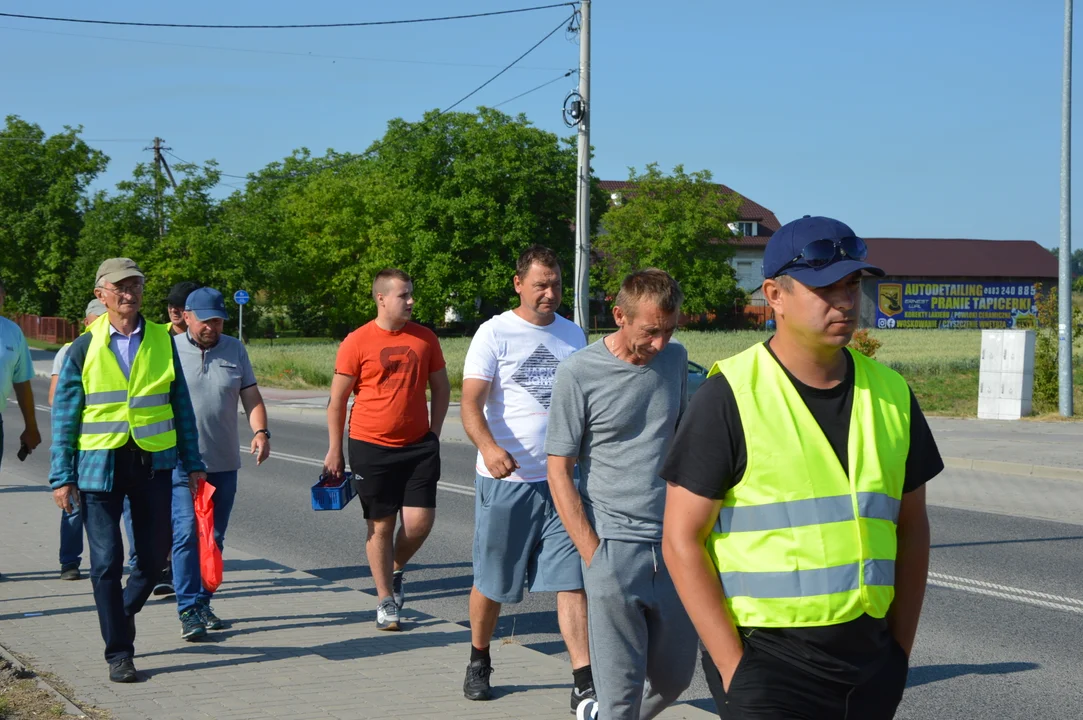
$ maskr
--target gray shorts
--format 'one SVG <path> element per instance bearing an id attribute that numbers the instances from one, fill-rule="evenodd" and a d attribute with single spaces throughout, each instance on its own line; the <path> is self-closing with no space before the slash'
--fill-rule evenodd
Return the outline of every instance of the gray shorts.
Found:
<path id="1" fill-rule="evenodd" d="M 583 589 L 583 579 L 579 554 L 567 533 L 552 502 L 547 482 L 512 482 L 476 475 L 475 528 L 473 551 L 473 584 L 486 598 L 501 603 L 517 603 L 522 601 L 524 586 L 528 586 L 531 592 L 570 591 Z"/>

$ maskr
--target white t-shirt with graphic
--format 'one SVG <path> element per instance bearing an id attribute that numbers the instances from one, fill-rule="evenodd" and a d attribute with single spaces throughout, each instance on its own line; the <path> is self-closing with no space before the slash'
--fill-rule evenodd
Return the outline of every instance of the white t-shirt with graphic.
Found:
<path id="1" fill-rule="evenodd" d="M 532 325 L 510 310 L 482 324 L 472 339 L 465 361 L 464 379 L 479 379 L 491 382 L 488 398 L 484 409 L 487 422 L 497 444 L 509 452 L 521 467 L 505 480 L 521 482 L 540 482 L 546 480 L 546 454 L 544 448 L 551 394 L 558 363 L 586 344 L 583 332 L 573 323 L 559 316 L 547 326 Z M 475 469 L 481 476 L 492 477 L 479 451 Z"/>

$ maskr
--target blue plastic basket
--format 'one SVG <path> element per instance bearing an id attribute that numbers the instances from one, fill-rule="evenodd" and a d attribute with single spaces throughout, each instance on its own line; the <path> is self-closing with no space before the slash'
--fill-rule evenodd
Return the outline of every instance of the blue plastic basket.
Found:
<path id="1" fill-rule="evenodd" d="M 322 485 L 324 478 L 322 474 L 319 480 L 311 489 L 311 501 L 312 509 L 317 511 L 328 510 L 342 510 L 353 498 L 355 494 L 352 482 L 352 473 L 346 472 L 341 482 L 335 485 Z"/>

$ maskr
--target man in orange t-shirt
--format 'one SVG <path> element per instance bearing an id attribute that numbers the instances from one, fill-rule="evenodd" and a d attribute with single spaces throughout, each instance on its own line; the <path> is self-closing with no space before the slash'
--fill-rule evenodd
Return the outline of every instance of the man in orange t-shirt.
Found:
<path id="1" fill-rule="evenodd" d="M 450 402 L 450 385 L 439 341 L 432 331 L 410 320 L 414 303 L 412 281 L 404 271 L 387 268 L 376 275 L 372 291 L 377 307 L 377 318 L 349 334 L 338 350 L 328 409 L 329 450 L 324 463 L 325 473 L 340 478 L 344 472 L 342 438 L 349 395 L 356 394 L 349 427 L 349 462 L 368 528 L 366 553 L 378 593 L 377 629 L 400 630 L 399 612 L 403 604 L 403 568 L 427 538 L 435 518 L 437 484 L 440 474 L 439 436 Z M 431 389 L 431 415 L 426 400 L 426 385 Z M 396 537 L 396 520 L 401 514 L 402 522 Z"/>

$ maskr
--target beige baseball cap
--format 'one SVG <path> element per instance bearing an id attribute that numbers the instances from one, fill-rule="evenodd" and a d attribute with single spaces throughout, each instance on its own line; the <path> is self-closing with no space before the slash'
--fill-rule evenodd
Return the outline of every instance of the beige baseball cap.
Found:
<path id="1" fill-rule="evenodd" d="M 98 299 L 92 299 L 85 308 L 84 318 L 92 316 L 100 316 L 108 313 L 106 306 Z"/>
<path id="2" fill-rule="evenodd" d="M 144 278 L 144 275 L 134 260 L 127 258 L 111 258 L 102 262 L 97 270 L 96 279 L 96 283 L 104 282 L 116 283 L 127 278 L 135 277 Z"/>

